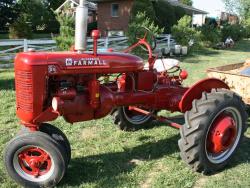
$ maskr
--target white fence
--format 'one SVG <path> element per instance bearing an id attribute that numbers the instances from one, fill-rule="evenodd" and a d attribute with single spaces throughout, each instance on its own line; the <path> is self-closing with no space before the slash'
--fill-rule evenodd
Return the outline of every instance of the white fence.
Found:
<path id="1" fill-rule="evenodd" d="M 5 60 L 10 60 L 14 58 L 15 54 L 22 51 L 26 52 L 29 48 L 33 48 L 37 51 L 53 51 L 57 50 L 56 44 L 55 40 L 49 39 L 41 39 L 29 40 L 25 39 L 15 40 L 9 39 L 11 40 L 0 40 L 0 52 L 0 60 L 4 61 Z M 110 37 L 106 38 L 102 38 L 98 40 L 98 46 L 100 50 L 105 49 L 111 48 L 115 51 L 120 51 L 128 47 L 128 38 L 126 37 Z M 171 36 L 172 35 L 162 35 L 158 37 L 157 38 L 157 43 L 158 49 L 164 48 L 168 48 L 168 49 L 172 48 L 175 43 Z M 93 46 L 93 40 L 89 38 L 88 37 L 87 44 L 87 48 L 92 50 Z"/>

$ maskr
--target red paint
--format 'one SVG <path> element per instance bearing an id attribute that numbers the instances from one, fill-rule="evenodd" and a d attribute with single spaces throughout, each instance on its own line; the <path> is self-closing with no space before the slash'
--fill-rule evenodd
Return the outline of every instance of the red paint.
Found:
<path id="1" fill-rule="evenodd" d="M 154 86 L 155 80 L 156 82 L 156 77 L 155 73 L 154 73 L 151 71 L 143 71 L 145 72 L 140 72 L 137 74 L 136 81 L 137 79 L 136 84 L 136 88 L 139 90 L 148 91 L 152 91 Z"/>
<path id="2" fill-rule="evenodd" d="M 169 126 L 179 129 L 181 128 L 181 125 L 177 123 L 172 122 L 166 118 L 161 116 L 157 116 L 153 114 L 151 114 L 151 113 L 147 111 L 134 106 L 129 106 L 129 110 L 133 110 L 142 114 L 146 115 L 150 115 L 160 122 L 167 123 Z"/>
<path id="3" fill-rule="evenodd" d="M 179 104 L 179 110 L 180 108 L 181 112 L 185 112 L 191 109 L 192 107 L 192 101 L 195 99 L 200 99 L 202 96 L 202 92 L 211 92 L 212 89 L 216 89 L 221 88 L 230 89 L 227 84 L 226 84 L 222 81 L 218 79 L 213 78 L 209 78 L 200 81 L 189 88 L 183 96 Z"/>
<path id="4" fill-rule="evenodd" d="M 100 103 L 100 84 L 98 80 L 94 79 L 90 81 L 89 82 L 88 87 L 90 99 L 90 104 L 93 109 L 95 109 L 99 107 Z"/>
<path id="5" fill-rule="evenodd" d="M 31 175 L 37 178 L 38 177 L 44 175 L 50 171 L 52 163 L 51 158 L 48 153 L 45 152 L 45 151 L 38 147 L 30 147 L 20 152 L 18 156 L 18 160 L 22 170 L 23 170 L 23 172 L 29 175 Z"/>
<path id="6" fill-rule="evenodd" d="M 91 37 L 94 39 L 96 39 L 100 38 L 100 31 L 98 30 L 93 30 L 91 33 Z"/>
<path id="7" fill-rule="evenodd" d="M 97 41 L 99 37 L 100 39 L 100 34 L 99 30 L 93 30 L 91 34 L 92 37 L 94 42 L 93 47 L 93 52 L 96 57 L 97 54 Z"/>
<path id="8" fill-rule="evenodd" d="M 148 56 L 149 70 L 153 71 L 151 70 L 153 70 L 153 65 L 155 61 L 155 59 L 157 58 L 153 57 L 153 53 L 151 47 L 148 42 L 147 42 L 145 37 L 147 36 L 145 35 L 146 36 L 142 39 L 139 39 L 139 41 L 131 46 L 124 50 L 122 51 L 126 53 L 127 53 L 131 51 L 139 46 L 141 46 L 141 45 L 146 47 L 148 51 Z"/>
<path id="9" fill-rule="evenodd" d="M 64 100 L 70 100 L 75 98 L 77 94 L 77 93 L 76 89 L 72 88 L 66 89 L 68 88 L 62 88 L 57 92 L 56 96 Z"/>
<path id="10" fill-rule="evenodd" d="M 110 113 L 112 109 L 121 106 L 143 106 L 147 109 L 166 110 L 173 112 L 178 111 L 186 112 L 184 111 L 191 109 L 192 101 L 200 98 L 203 91 L 210 92 L 212 88 L 229 88 L 224 82 L 216 79 L 207 79 L 199 82 L 190 88 L 186 88 L 181 85 L 181 81 L 187 78 L 187 72 L 183 70 L 178 76 L 171 76 L 166 73 L 160 74 L 153 70 L 153 65 L 156 59 L 153 55 L 150 46 L 144 38 L 134 45 L 124 51 L 128 52 L 139 45 L 143 45 L 147 47 L 149 56 L 148 60 L 150 71 L 144 71 L 144 63 L 142 59 L 136 56 L 125 53 L 99 53 L 94 54 L 90 52 L 83 53 L 69 52 L 53 52 L 49 53 L 41 52 L 36 52 L 20 53 L 16 56 L 15 65 L 17 113 L 24 125 L 32 130 L 39 130 L 39 125 L 44 122 L 55 120 L 59 115 L 63 116 L 66 121 L 72 123 L 102 118 Z M 118 73 L 122 75 L 113 83 L 101 83 L 98 81 L 112 73 Z M 98 37 L 98 32 L 94 31 L 92 35 L 96 42 Z M 178 124 L 170 123 L 174 127 L 178 127 Z"/>
<path id="11" fill-rule="evenodd" d="M 233 118 L 230 116 L 222 114 L 222 115 L 219 116 L 213 123 L 208 134 L 207 143 L 207 147 L 209 152 L 216 154 L 218 154 L 225 151 L 231 147 L 235 140 L 237 131 L 236 124 Z"/>
<path id="12" fill-rule="evenodd" d="M 188 78 L 188 72 L 186 70 L 182 70 L 180 73 L 180 75 L 179 75 L 182 80 L 184 80 Z"/>

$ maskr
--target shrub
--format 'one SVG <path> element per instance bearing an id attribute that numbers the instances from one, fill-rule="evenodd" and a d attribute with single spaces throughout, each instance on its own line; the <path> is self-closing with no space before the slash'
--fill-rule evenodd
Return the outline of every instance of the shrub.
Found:
<path id="1" fill-rule="evenodd" d="M 70 48 L 74 43 L 74 17 L 71 15 L 67 13 L 61 12 L 63 13 L 61 13 L 57 15 L 57 19 L 60 24 L 60 34 L 57 38 L 56 36 L 55 38 L 57 44 L 57 47 L 61 50 L 69 50 Z"/>
<path id="2" fill-rule="evenodd" d="M 250 38 L 250 18 L 249 18 L 245 20 L 243 24 L 244 24 L 245 32 L 245 36 L 246 38 Z"/>
<path id="3" fill-rule="evenodd" d="M 31 38 L 32 36 L 32 31 L 31 26 L 27 23 L 25 18 L 24 15 L 22 16 L 20 16 L 14 23 L 10 25 L 9 30 L 9 38 L 12 39 L 27 38 Z"/>
<path id="4" fill-rule="evenodd" d="M 222 39 L 221 32 L 219 28 L 214 26 L 215 25 L 212 25 L 206 24 L 202 26 L 200 30 L 201 30 L 201 39 L 205 46 L 208 47 L 212 47 L 219 43 Z"/>
<path id="5" fill-rule="evenodd" d="M 221 32 L 222 32 L 222 40 L 224 41 L 230 36 L 234 41 L 238 41 L 242 39 L 243 37 L 244 39 L 245 31 L 245 30 L 243 26 L 239 24 L 229 25 L 231 24 L 227 24 L 223 25 Z"/>
<path id="6" fill-rule="evenodd" d="M 173 26 L 172 29 L 172 34 L 178 44 L 187 46 L 190 45 L 190 41 L 194 41 L 193 42 L 192 48 L 193 47 L 199 46 L 200 40 L 200 32 L 196 30 L 197 29 L 191 27 L 191 23 L 192 19 L 190 16 L 183 16 L 178 22 L 178 24 Z"/>
<path id="7" fill-rule="evenodd" d="M 157 36 L 163 32 L 163 29 L 158 26 L 152 21 L 147 17 L 145 12 L 139 12 L 133 20 L 133 21 L 129 23 L 128 33 L 127 34 L 129 39 L 129 43 L 132 44 L 136 42 L 137 42 L 136 36 L 135 36 L 139 28 L 144 27 L 148 28 L 153 34 Z M 144 34 L 145 33 L 141 34 L 144 35 Z"/>
<path id="8" fill-rule="evenodd" d="M 128 35 L 128 43 L 131 45 L 138 41 L 138 40 L 136 37 L 136 35 L 140 29 L 140 28 L 145 27 L 149 29 L 152 33 L 152 34 L 156 36 L 162 33 L 163 33 L 163 28 L 161 28 L 158 26 L 152 21 L 147 17 L 145 12 L 139 12 L 133 20 L 129 22 L 127 37 Z M 141 55 L 142 51 L 141 51 L 137 48 L 138 49 L 134 50 L 135 54 L 140 55 Z M 143 37 L 145 33 L 140 33 L 140 37 Z M 151 42 L 150 40 L 151 38 L 146 39 L 150 42 Z M 150 36 L 150 35 L 151 34 L 147 35 Z"/>

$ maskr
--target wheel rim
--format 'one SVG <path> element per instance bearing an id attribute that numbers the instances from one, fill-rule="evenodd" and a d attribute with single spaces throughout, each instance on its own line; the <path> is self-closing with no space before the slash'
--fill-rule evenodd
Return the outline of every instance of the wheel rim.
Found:
<path id="1" fill-rule="evenodd" d="M 144 115 L 138 112 L 132 111 L 134 110 L 129 110 L 128 107 L 123 107 L 123 111 L 125 118 L 126 116 L 127 121 L 128 121 L 132 124 L 139 125 L 144 123 L 148 121 L 151 117 L 150 115 Z M 151 113 L 152 113 L 155 111 L 153 110 L 148 111 Z"/>
<path id="2" fill-rule="evenodd" d="M 45 150 L 39 147 L 33 146 L 26 146 L 21 148 L 17 151 L 16 152 L 14 156 L 13 161 L 14 168 L 19 175 L 23 178 L 29 181 L 35 182 L 39 182 L 47 180 L 53 173 L 55 168 L 54 167 L 54 163 L 53 159 L 49 153 Z"/>
<path id="3" fill-rule="evenodd" d="M 242 119 L 240 113 L 237 109 L 232 107 L 228 107 L 219 112 L 210 125 L 207 133 L 206 138 L 205 148 L 207 157 L 210 162 L 217 164 L 221 163 L 228 159 L 232 154 L 236 148 L 239 142 L 241 136 L 242 128 Z"/>

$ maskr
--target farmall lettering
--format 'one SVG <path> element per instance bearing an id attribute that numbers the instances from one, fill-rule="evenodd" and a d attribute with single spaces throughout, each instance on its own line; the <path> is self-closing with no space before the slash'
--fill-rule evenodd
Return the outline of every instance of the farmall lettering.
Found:
<path id="1" fill-rule="evenodd" d="M 79 60 L 75 60 L 71 58 L 66 58 L 65 63 L 65 64 L 67 67 L 76 66 L 102 66 L 106 65 L 106 64 L 105 60 L 101 60 L 100 58 L 82 58 Z"/>

